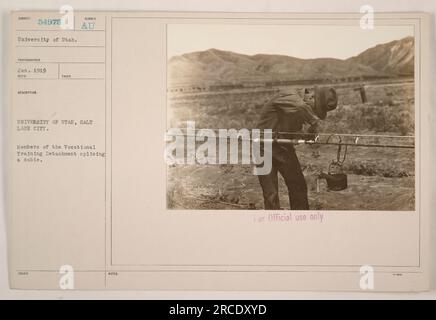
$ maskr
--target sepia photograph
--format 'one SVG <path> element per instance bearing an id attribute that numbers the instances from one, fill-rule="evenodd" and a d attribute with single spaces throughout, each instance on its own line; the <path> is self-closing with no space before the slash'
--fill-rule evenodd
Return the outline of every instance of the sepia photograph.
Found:
<path id="1" fill-rule="evenodd" d="M 87 10 L 8 9 L 4 16 L 6 24 L 5 77 L 7 84 L 5 143 L 5 226 L 3 287 L 11 293 L 57 292 L 55 298 L 85 291 L 108 293 L 108 297 L 120 291 L 168 294 L 183 292 L 239 298 L 241 294 L 259 298 L 320 296 L 365 297 L 394 294 L 418 297 L 431 288 L 432 211 L 432 109 L 434 77 L 432 16 L 424 6 L 412 9 L 391 6 L 388 12 L 370 5 L 315 6 L 309 2 L 306 10 L 302 4 L 293 7 L 263 6 L 244 11 L 226 6 L 207 12 L 173 5 L 174 11 L 148 11 L 144 8 Z M 175 303 L 164 310 L 164 315 L 207 315 L 213 308 L 185 309 Z M 236 314 L 234 307 L 218 310 L 223 314 Z"/>
<path id="2" fill-rule="evenodd" d="M 167 30 L 167 141 L 171 146 L 167 153 L 167 190 L 167 208 L 181 210 L 247 210 L 354 210 L 377 211 L 415 211 L 415 131 L 414 30 L 412 26 L 377 26 L 369 31 L 357 25 L 350 26 L 318 25 L 168 24 Z"/>

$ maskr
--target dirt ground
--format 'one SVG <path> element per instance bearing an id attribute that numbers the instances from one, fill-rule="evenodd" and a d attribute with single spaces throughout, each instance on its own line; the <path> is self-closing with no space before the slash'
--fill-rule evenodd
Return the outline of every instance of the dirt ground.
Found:
<path id="1" fill-rule="evenodd" d="M 378 152 L 374 160 L 372 153 L 365 150 L 351 151 L 349 157 L 349 161 L 344 163 L 344 171 L 348 177 L 348 188 L 342 191 L 329 191 L 324 179 L 319 181 L 319 193 L 316 187 L 317 171 L 322 168 L 326 173 L 328 164 L 335 156 L 335 151 L 323 150 L 320 157 L 309 162 L 310 153 L 306 152 L 310 147 L 303 146 L 297 149 L 308 187 L 309 205 L 312 210 L 414 210 L 414 169 L 410 160 L 413 155 L 413 151 L 402 152 L 388 151 Z M 262 191 L 257 176 L 253 175 L 251 166 L 245 165 L 176 165 L 168 168 L 168 207 L 175 209 L 263 209 Z M 280 202 L 282 208 L 289 209 L 289 202 L 286 185 L 280 176 L 279 184 Z M 370 168 L 365 172 L 365 168 Z"/>

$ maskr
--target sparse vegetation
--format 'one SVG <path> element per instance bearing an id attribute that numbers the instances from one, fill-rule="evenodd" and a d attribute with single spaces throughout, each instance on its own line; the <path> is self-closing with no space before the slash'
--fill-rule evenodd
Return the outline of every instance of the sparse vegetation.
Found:
<path id="1" fill-rule="evenodd" d="M 324 146 L 315 149 L 309 146 L 298 146 L 297 151 L 309 189 L 309 199 L 311 208 L 321 210 L 336 210 L 355 209 L 368 210 L 414 210 L 414 149 L 362 148 L 349 148 L 348 158 L 343 167 L 344 172 L 349 174 L 349 188 L 340 192 L 327 192 L 325 186 L 321 182 L 321 191 L 316 193 L 316 174 L 321 170 L 326 171 L 330 161 L 336 157 L 336 147 Z M 244 209 L 263 208 L 261 190 L 256 177 L 252 175 L 250 166 L 235 165 L 229 166 L 186 166 L 169 167 L 168 186 L 168 206 L 172 208 L 197 209 Z M 321 132 L 344 133 L 414 135 L 414 88 L 413 83 L 386 85 L 370 85 L 366 86 L 367 103 L 362 103 L 358 92 L 354 91 L 352 86 L 338 89 L 339 103 L 338 108 L 329 114 L 321 128 Z M 250 90 L 235 90 L 219 92 L 183 93 L 172 95 L 169 104 L 171 110 L 170 127 L 186 127 L 186 120 L 195 120 L 197 128 L 255 128 L 259 112 L 263 105 L 274 93 L 275 88 L 259 88 Z M 287 191 L 282 179 L 279 187 L 282 206 L 287 207 Z"/>

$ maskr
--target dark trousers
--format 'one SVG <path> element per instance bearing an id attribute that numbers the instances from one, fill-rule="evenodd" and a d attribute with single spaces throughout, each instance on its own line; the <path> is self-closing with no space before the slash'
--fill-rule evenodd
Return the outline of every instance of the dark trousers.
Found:
<path id="1" fill-rule="evenodd" d="M 259 180 L 263 191 L 264 203 L 265 210 L 275 210 L 280 209 L 278 186 L 278 171 L 282 175 L 287 186 L 291 211 L 292 210 L 308 210 L 309 208 L 307 194 L 307 185 L 298 159 L 294 147 L 286 147 L 277 145 L 273 145 L 272 152 L 272 167 L 271 172 L 267 175 L 258 175 Z"/>

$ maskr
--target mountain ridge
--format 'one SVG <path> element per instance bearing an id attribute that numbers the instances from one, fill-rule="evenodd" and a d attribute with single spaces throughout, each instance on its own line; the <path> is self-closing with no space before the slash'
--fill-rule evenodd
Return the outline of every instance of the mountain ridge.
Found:
<path id="1" fill-rule="evenodd" d="M 199 83 L 203 84 L 224 83 L 237 83 L 263 81 L 298 80 L 334 80 L 339 78 L 362 77 L 387 77 L 412 76 L 414 72 L 414 37 L 407 37 L 402 39 L 374 46 L 365 50 L 358 55 L 345 59 L 339 59 L 330 57 L 305 59 L 285 55 L 260 53 L 253 55 L 249 55 L 212 48 L 202 51 L 193 52 L 171 57 L 168 61 L 168 74 L 170 84 L 180 84 Z"/>

